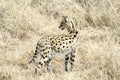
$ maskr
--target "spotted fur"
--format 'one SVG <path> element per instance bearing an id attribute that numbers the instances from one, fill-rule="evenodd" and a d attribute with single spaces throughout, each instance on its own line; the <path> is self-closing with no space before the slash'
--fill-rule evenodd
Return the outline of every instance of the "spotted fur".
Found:
<path id="1" fill-rule="evenodd" d="M 57 35 L 46 36 L 38 41 L 37 44 L 36 49 L 34 55 L 32 59 L 29 63 L 31 63 L 35 62 L 35 59 L 39 56 L 41 57 L 38 64 L 39 64 L 38 67 L 40 68 L 46 65 L 47 65 L 47 70 L 50 71 L 51 69 L 51 61 L 53 56 L 57 54 L 61 54 L 65 55 L 65 71 L 68 71 L 68 64 L 69 62 L 71 66 L 69 70 L 73 71 L 72 70 L 74 65 L 74 61 L 76 48 L 77 36 L 78 32 L 75 27 L 73 21 L 71 20 L 66 16 L 64 16 L 59 27 L 62 30 L 67 29 L 67 30 L 69 34 L 67 35 L 59 35 L 55 36 Z"/>

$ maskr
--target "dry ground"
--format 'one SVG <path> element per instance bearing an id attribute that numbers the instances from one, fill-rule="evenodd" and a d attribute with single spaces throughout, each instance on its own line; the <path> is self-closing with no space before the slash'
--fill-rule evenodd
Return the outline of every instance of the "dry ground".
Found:
<path id="1" fill-rule="evenodd" d="M 0 0 L 0 80 L 55 80 L 120 80 L 120 0 L 59 0 L 6 0 Z M 73 19 L 74 22 L 79 31 L 79 46 L 77 47 L 77 51 L 75 61 L 75 66 L 73 71 L 71 72 L 65 72 L 64 69 L 64 59 L 60 58 L 56 58 L 52 61 L 53 65 L 54 73 L 48 73 L 43 69 L 42 75 L 40 76 L 34 76 L 33 73 L 33 68 L 31 68 L 28 64 L 29 61 L 34 53 L 35 47 L 38 39 L 40 38 L 39 33 L 41 34 L 42 33 L 46 35 L 51 34 L 57 35 L 60 34 L 67 34 L 67 32 L 65 31 L 60 31 L 58 28 L 61 18 L 62 15 L 66 15 Z"/>

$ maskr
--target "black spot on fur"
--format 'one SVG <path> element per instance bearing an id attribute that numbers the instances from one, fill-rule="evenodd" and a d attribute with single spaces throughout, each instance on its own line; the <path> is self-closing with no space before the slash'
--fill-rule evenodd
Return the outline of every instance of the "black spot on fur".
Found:
<path id="1" fill-rule="evenodd" d="M 72 57 L 75 57 L 75 55 L 72 55 Z"/>
<path id="2" fill-rule="evenodd" d="M 70 34 L 74 32 L 70 31 Z"/>
<path id="3" fill-rule="evenodd" d="M 65 37 L 68 37 L 66 34 Z"/>
<path id="4" fill-rule="evenodd" d="M 35 50 L 35 54 L 33 55 L 37 55 L 37 50 Z"/>
<path id="5" fill-rule="evenodd" d="M 76 34 L 78 34 L 78 31 L 76 31 Z"/>
<path id="6" fill-rule="evenodd" d="M 40 65 L 42 66 L 43 65 L 40 61 L 39 64 Z"/>
<path id="7" fill-rule="evenodd" d="M 47 54 L 47 52 L 44 52 L 44 54 Z"/>
<path id="8" fill-rule="evenodd" d="M 69 60 L 69 57 L 65 57 L 65 60 Z"/>
<path id="9" fill-rule="evenodd" d="M 57 51 L 60 52 L 60 50 Z"/>
<path id="10" fill-rule="evenodd" d="M 58 51 L 60 48 L 61 47 L 58 47 Z"/>
<path id="11" fill-rule="evenodd" d="M 68 40 L 68 38 L 65 38 L 65 40 Z"/>
<path id="12" fill-rule="evenodd" d="M 43 62 L 46 63 L 46 61 Z"/>
<path id="13" fill-rule="evenodd" d="M 76 35 L 73 36 L 76 37 Z"/>
<path id="14" fill-rule="evenodd" d="M 74 62 L 74 59 L 72 59 L 70 60 Z"/>
<path id="15" fill-rule="evenodd" d="M 33 58 L 37 58 L 34 54 Z"/>
<path id="16" fill-rule="evenodd" d="M 72 65 L 73 65 L 73 63 L 69 63 Z"/>
<path id="17" fill-rule="evenodd" d="M 41 55 L 44 60 L 46 58 L 42 55 Z"/>
<path id="18" fill-rule="evenodd" d="M 49 59 L 48 58 L 47 63 L 50 63 L 51 59 Z"/>
<path id="19" fill-rule="evenodd" d="M 38 49 L 38 46 L 35 48 Z"/>
<path id="20" fill-rule="evenodd" d="M 42 50 L 45 51 L 45 49 Z"/>
<path id="21" fill-rule="evenodd" d="M 54 43 L 54 41 L 51 42 Z"/>

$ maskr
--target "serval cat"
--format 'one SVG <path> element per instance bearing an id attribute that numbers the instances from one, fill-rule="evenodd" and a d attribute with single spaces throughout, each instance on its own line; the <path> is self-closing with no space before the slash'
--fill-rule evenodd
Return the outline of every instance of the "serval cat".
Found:
<path id="1" fill-rule="evenodd" d="M 50 71 L 51 69 L 51 63 L 52 57 L 56 54 L 60 54 L 60 53 L 64 55 L 65 55 L 65 71 L 69 71 L 68 70 L 72 71 L 74 64 L 75 53 L 76 49 L 77 39 L 78 32 L 73 23 L 73 21 L 66 16 L 64 16 L 59 27 L 62 30 L 67 29 L 67 30 L 69 34 L 67 35 L 63 34 L 65 35 L 57 35 L 47 36 L 39 40 L 37 43 L 36 49 L 34 55 L 32 59 L 29 63 L 31 63 L 35 62 L 36 58 L 39 56 L 40 56 L 40 60 L 38 62 L 38 66 L 36 67 L 40 68 L 46 65 L 47 65 L 47 70 Z M 68 63 L 70 63 L 70 69 L 68 69 Z"/>

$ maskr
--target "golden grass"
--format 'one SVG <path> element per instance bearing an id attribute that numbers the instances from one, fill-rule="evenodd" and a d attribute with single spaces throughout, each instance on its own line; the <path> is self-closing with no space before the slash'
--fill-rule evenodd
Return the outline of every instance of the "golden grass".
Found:
<path id="1" fill-rule="evenodd" d="M 0 80 L 55 80 L 120 80 L 120 25 L 120 1 L 118 0 L 59 0 L 61 1 L 55 0 L 0 0 Z M 33 72 L 34 68 L 30 67 L 28 63 L 34 53 L 35 48 L 37 41 L 40 37 L 39 34 L 46 34 L 44 35 L 52 34 L 56 35 L 61 34 L 67 34 L 67 32 L 65 31 L 59 31 L 58 27 L 60 23 L 62 15 L 66 15 L 73 19 L 74 22 L 79 31 L 79 43 L 77 49 L 75 61 L 75 66 L 73 71 L 71 72 L 65 72 L 64 69 L 64 58 L 57 58 L 53 59 L 53 65 L 54 73 L 48 73 L 43 69 L 42 75 L 41 76 L 37 76 L 33 75 Z"/>

